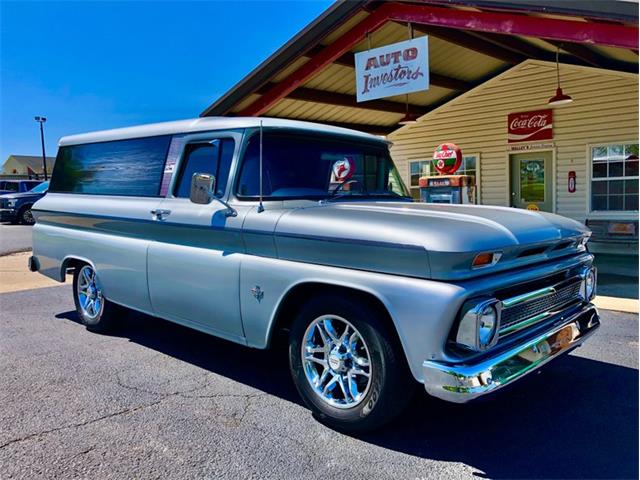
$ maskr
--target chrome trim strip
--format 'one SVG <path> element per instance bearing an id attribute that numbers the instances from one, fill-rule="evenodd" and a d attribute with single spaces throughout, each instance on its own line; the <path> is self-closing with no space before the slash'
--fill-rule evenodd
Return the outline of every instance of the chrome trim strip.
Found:
<path id="1" fill-rule="evenodd" d="M 552 295 L 564 288 L 581 281 L 581 276 L 574 276 L 557 283 L 554 285 L 507 299 L 502 301 L 503 312 L 510 308 Z M 581 297 L 569 298 L 563 303 L 552 306 L 552 309 L 538 313 L 531 317 L 501 328 L 498 333 L 499 337 L 518 331 L 535 324 L 560 313 L 568 308 Z"/>
<path id="2" fill-rule="evenodd" d="M 553 286 L 547 287 L 510 298 L 502 301 L 503 308 L 506 309 L 522 303 L 525 303 L 536 299 L 545 297 L 556 293 L 556 288 L 559 284 Z"/>
<path id="3" fill-rule="evenodd" d="M 474 364 L 461 363 L 457 364 L 446 364 L 441 362 L 428 360 L 423 363 L 423 374 L 425 390 L 431 395 L 444 400 L 456 403 L 464 403 L 499 389 L 529 374 L 560 355 L 567 352 L 580 345 L 597 330 L 600 324 L 598 312 L 592 304 L 588 304 L 581 310 L 545 332 L 523 343 Z"/>
<path id="4" fill-rule="evenodd" d="M 87 214 L 75 212 L 68 212 L 39 209 L 33 209 L 36 213 L 49 215 L 52 219 L 44 217 L 39 222 L 55 225 L 62 225 L 68 228 L 79 228 L 85 230 L 94 230 L 121 235 L 131 235 L 130 228 L 125 228 L 114 231 L 115 224 L 101 224 L 100 228 L 95 228 L 93 224 L 105 220 L 113 222 L 119 222 L 121 226 L 137 224 L 153 225 L 163 227 L 174 227 L 186 229 L 199 230 L 207 232 L 216 231 L 222 231 L 230 233 L 249 235 L 258 235 L 274 237 L 310 240 L 345 244 L 425 251 L 424 246 L 412 244 L 405 244 L 381 241 L 340 237 L 334 237 L 315 235 L 305 235 L 286 232 L 277 232 L 245 229 L 233 227 L 229 227 L 194 225 L 168 221 L 159 222 L 153 219 L 136 219 L 124 217 L 96 214 Z M 91 225 L 79 225 L 63 220 L 63 217 L 73 217 L 86 219 Z M 146 238 L 153 238 L 149 231 L 141 231 L 134 229 L 132 236 Z"/>

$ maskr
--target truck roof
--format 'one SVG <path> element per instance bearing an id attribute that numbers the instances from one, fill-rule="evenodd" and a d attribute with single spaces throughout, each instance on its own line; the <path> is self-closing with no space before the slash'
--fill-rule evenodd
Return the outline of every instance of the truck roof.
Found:
<path id="1" fill-rule="evenodd" d="M 252 128 L 259 127 L 261 120 L 264 128 L 286 128 L 311 131 L 317 133 L 329 133 L 385 142 L 384 138 L 362 132 L 345 128 L 315 123 L 294 120 L 260 117 L 206 117 L 199 118 L 150 124 L 78 134 L 62 137 L 59 142 L 59 146 L 63 146 L 156 136 L 206 131 Z"/>

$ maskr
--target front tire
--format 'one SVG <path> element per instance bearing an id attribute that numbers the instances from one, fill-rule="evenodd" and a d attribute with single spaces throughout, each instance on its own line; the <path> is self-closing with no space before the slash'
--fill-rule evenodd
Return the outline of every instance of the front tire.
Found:
<path id="1" fill-rule="evenodd" d="M 35 225 L 35 219 L 32 213 L 32 205 L 28 205 L 24 206 L 19 210 L 17 218 L 20 223 L 24 225 Z"/>
<path id="2" fill-rule="evenodd" d="M 321 422 L 340 430 L 357 432 L 375 429 L 390 421 L 402 412 L 412 398 L 415 382 L 408 371 L 402 350 L 380 312 L 365 303 L 348 299 L 339 294 L 328 294 L 314 298 L 301 308 L 290 330 L 289 353 L 290 367 L 296 388 L 307 405 Z"/>
<path id="3" fill-rule="evenodd" d="M 116 324 L 117 312 L 117 305 L 110 302 L 104 297 L 103 290 L 98 275 L 93 267 L 87 264 L 83 264 L 74 269 L 73 285 L 74 299 L 76 310 L 81 321 L 87 329 L 94 332 L 103 333 L 113 330 Z"/>

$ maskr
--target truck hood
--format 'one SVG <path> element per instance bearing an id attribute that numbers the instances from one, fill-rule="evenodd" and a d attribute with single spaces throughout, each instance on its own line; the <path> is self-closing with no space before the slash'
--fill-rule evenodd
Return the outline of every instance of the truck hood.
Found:
<path id="1" fill-rule="evenodd" d="M 275 236 L 279 256 L 302 261 L 306 260 L 356 268 L 438 279 L 462 279 L 537 262 L 583 250 L 579 240 L 590 233 L 585 226 L 573 220 L 553 214 L 504 207 L 445 205 L 397 202 L 343 202 L 296 209 L 284 214 L 276 225 Z M 471 263 L 476 254 L 484 252 L 500 252 L 503 258 L 494 266 L 472 271 Z"/>
<path id="2" fill-rule="evenodd" d="M 0 193 L 0 198 L 5 199 L 27 199 L 31 198 L 35 200 L 43 196 L 43 193 L 33 193 L 29 192 L 15 193 L 16 192 L 10 193 Z"/>

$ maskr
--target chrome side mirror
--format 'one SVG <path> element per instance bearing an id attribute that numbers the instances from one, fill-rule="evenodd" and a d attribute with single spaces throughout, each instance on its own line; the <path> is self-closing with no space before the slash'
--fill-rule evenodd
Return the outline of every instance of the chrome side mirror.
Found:
<path id="1" fill-rule="evenodd" d="M 197 204 L 209 204 L 215 196 L 215 188 L 216 180 L 213 175 L 205 173 L 194 173 L 191 180 L 190 197 L 190 201 Z"/>
<path id="2" fill-rule="evenodd" d="M 197 204 L 209 204 L 213 199 L 225 207 L 224 215 L 227 217 L 237 217 L 237 211 L 224 201 L 215 195 L 216 181 L 215 176 L 205 173 L 194 173 L 191 180 L 190 201 Z"/>

